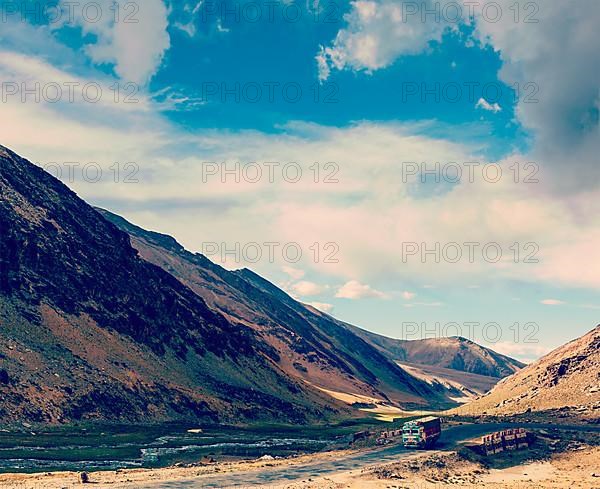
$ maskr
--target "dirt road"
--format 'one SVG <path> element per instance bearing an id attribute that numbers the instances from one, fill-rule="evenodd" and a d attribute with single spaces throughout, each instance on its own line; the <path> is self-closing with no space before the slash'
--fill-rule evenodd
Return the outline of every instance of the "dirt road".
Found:
<path id="1" fill-rule="evenodd" d="M 253 472 L 243 472 L 204 476 L 193 480 L 184 480 L 158 483 L 150 487 L 164 489 L 173 489 L 226 488 L 237 486 L 265 486 L 279 484 L 291 483 L 298 481 L 322 477 L 332 474 L 360 469 L 370 465 L 396 461 L 412 454 L 415 450 L 408 450 L 399 445 L 395 445 L 387 447 L 349 454 L 338 459 L 318 460 L 301 465 L 269 468 Z M 532 429 L 554 429 L 558 428 L 562 430 L 600 433 L 600 426 L 561 425 L 547 424 L 506 423 L 484 423 L 459 425 L 445 428 L 436 449 L 450 449 L 460 442 L 502 429 L 521 427 Z"/>

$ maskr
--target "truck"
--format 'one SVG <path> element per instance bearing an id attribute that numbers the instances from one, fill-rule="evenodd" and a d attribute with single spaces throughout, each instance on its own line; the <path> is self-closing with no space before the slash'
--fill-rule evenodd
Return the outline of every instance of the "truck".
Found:
<path id="1" fill-rule="evenodd" d="M 441 434 L 441 422 L 440 418 L 431 416 L 407 422 L 403 425 L 402 436 L 403 445 L 407 448 L 413 448 L 424 449 L 431 448 L 439 438 Z"/>
<path id="2" fill-rule="evenodd" d="M 481 438 L 481 447 L 484 454 L 489 455 L 500 453 L 506 450 L 513 450 L 525 448 L 528 448 L 533 441 L 533 435 L 522 428 L 513 428 L 485 435 Z"/>
<path id="3" fill-rule="evenodd" d="M 388 430 L 381 432 L 379 436 L 375 442 L 379 445 L 384 445 L 388 444 L 401 437 L 403 433 L 402 429 L 397 429 L 395 430 Z"/>

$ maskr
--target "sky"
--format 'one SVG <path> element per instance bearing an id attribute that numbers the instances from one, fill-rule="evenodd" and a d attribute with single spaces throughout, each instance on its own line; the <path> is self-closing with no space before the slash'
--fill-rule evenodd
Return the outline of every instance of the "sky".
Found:
<path id="1" fill-rule="evenodd" d="M 341 319 L 390 337 L 413 339 L 449 335 L 463 336 L 528 362 L 597 326 L 600 309 L 600 125 L 600 32 L 597 28 L 600 5 L 596 0 L 520 1 L 273 0 L 18 1 L 0 3 L 1 143 L 48 170 L 93 205 L 104 207 L 143 227 L 174 236 L 191 251 L 200 252 L 229 269 L 249 267 L 285 289 L 291 295 Z"/>

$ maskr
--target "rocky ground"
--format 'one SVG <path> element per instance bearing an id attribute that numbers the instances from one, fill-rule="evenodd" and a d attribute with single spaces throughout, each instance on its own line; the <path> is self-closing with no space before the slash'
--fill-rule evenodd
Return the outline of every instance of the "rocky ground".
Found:
<path id="1" fill-rule="evenodd" d="M 600 448 L 587 445 L 581 445 L 561 453 L 537 460 L 530 460 L 526 450 L 509 462 L 501 456 L 499 460 L 491 460 L 489 464 L 467 459 L 456 453 L 428 456 L 395 464 L 368 469 L 355 483 L 345 487 L 371 487 L 375 488 L 422 489 L 447 487 L 505 489 L 577 488 L 594 489 L 600 488 Z M 364 484 L 358 483 L 362 479 Z"/>
<path id="2" fill-rule="evenodd" d="M 509 377 L 502 380 L 487 394 L 465 405 L 455 408 L 452 412 L 462 415 L 506 415 L 527 414 L 537 412 L 556 412 L 560 415 L 569 416 L 575 415 L 592 420 L 600 418 L 600 325 L 587 334 L 560 347 Z"/>

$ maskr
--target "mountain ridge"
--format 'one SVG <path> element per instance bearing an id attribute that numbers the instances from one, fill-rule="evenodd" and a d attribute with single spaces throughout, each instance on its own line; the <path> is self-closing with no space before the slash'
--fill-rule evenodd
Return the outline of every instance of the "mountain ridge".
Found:
<path id="1" fill-rule="evenodd" d="M 145 258 L 166 269 L 185 282 L 190 279 L 190 273 L 205 273 L 210 269 L 235 288 L 240 289 L 239 279 L 244 280 L 257 288 L 263 297 L 249 305 L 253 312 L 268 310 L 269 317 L 273 320 L 273 314 L 283 307 L 292 310 L 301 316 L 309 316 L 313 322 L 317 320 L 328 334 L 345 330 L 353 333 L 375 349 L 393 363 L 401 367 L 404 377 L 407 370 L 424 366 L 415 364 L 403 366 L 394 355 L 384 349 L 373 339 L 378 338 L 389 343 L 397 341 L 374 334 L 352 325 L 343 322 L 308 305 L 299 303 L 282 290 L 261 276 L 246 268 L 229 272 L 198 253 L 194 254 L 186 250 L 172 237 L 144 229 L 129 222 L 122 217 L 105 210 L 99 209 L 107 219 L 111 220 L 131 235 L 135 246 Z M 485 392 L 499 380 L 500 376 L 505 375 L 508 368 L 491 370 L 496 376 L 489 376 L 489 370 L 484 370 L 485 375 L 477 373 L 463 375 L 465 385 L 461 385 L 457 380 L 457 374 L 443 368 L 456 366 L 433 361 L 429 363 L 440 368 L 431 370 L 422 380 L 435 392 L 435 396 L 443 396 L 452 401 L 458 398 L 472 397 Z M 206 294 L 210 286 L 205 280 L 199 287 L 194 289 L 204 297 L 207 302 L 225 314 L 231 313 L 231 305 L 221 303 L 219 299 Z M 462 342 L 492 358 L 502 359 L 514 371 L 522 365 L 517 361 L 496 353 L 464 338 Z M 192 272 L 185 266 L 185 271 L 173 266 L 173 257 L 165 258 L 164 251 L 171 252 L 198 267 Z M 355 335 L 345 335 L 344 342 L 352 345 L 352 350 L 360 349 L 361 345 L 356 343 Z M 262 307 L 266 299 L 263 294 L 273 297 L 279 308 L 270 303 L 268 308 Z M 244 296 L 239 296 L 232 292 L 238 305 L 249 297 L 244 289 Z M 335 391 L 335 386 L 316 382 L 319 386 Z M 251 315 L 247 310 L 242 316 L 247 318 Z M 327 350 L 321 350 L 321 356 L 327 356 Z M 378 393 L 371 390 L 370 394 L 376 397 Z M 403 349 L 402 359 L 406 359 L 406 354 Z M 366 378 L 368 382 L 373 382 L 373 378 Z M 409 377 L 416 377 L 412 371 Z M 346 390 L 354 387 L 346 385 Z M 162 249 L 157 253 L 156 246 Z M 194 279 L 203 281 L 200 276 Z M 389 400 L 385 394 L 382 399 Z M 413 344 L 421 344 L 418 340 Z M 360 362 L 356 367 L 361 368 Z"/>
<path id="2" fill-rule="evenodd" d="M 142 259 L 130 243 L 130 237 L 107 220 L 54 177 L 4 147 L 0 151 L 0 359 L 2 363 L 0 413 L 4 419 L 57 422 L 85 419 L 148 420 L 190 418 L 199 419 L 274 419 L 297 422 L 326 419 L 346 411 L 345 407 L 309 386 L 284 374 L 277 364 L 277 353 L 252 332 L 209 308 L 203 299 L 166 271 Z"/>
<path id="3" fill-rule="evenodd" d="M 374 333 L 350 326 L 354 331 L 379 349 L 395 361 L 446 368 L 500 379 L 516 372 L 526 365 L 517 360 L 480 345 L 469 339 L 457 336 L 449 337 L 408 340 L 393 339 Z"/>
<path id="4" fill-rule="evenodd" d="M 174 239 L 163 234 L 145 230 L 108 211 L 99 209 L 106 218 L 130 233 L 133 245 L 145 259 L 169 271 L 189 286 L 214 308 L 227 316 L 243 319 L 248 326 L 260 332 L 268 343 L 275 346 L 284 361 L 286 371 L 318 387 L 338 391 L 369 394 L 384 401 L 423 405 L 423 395 L 435 400 L 440 395 L 425 384 L 415 379 L 369 344 L 347 329 L 345 324 L 329 316 L 308 308 L 262 277 L 249 269 L 229 271 L 212 262 L 204 255 L 187 251 Z M 405 385 L 404 392 L 398 392 L 392 385 Z"/>

